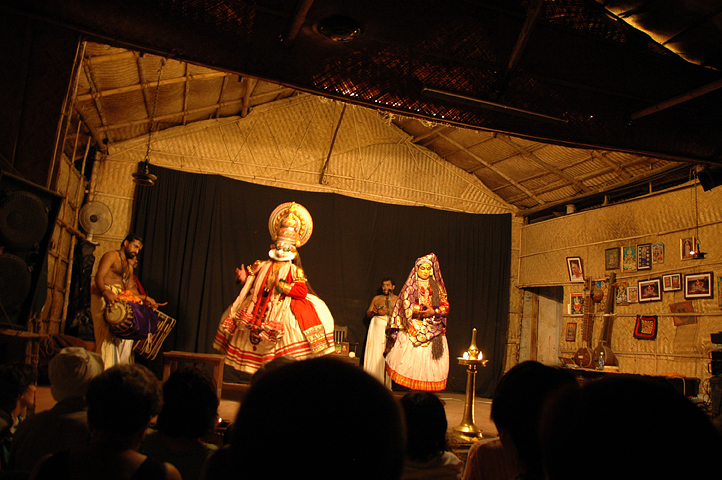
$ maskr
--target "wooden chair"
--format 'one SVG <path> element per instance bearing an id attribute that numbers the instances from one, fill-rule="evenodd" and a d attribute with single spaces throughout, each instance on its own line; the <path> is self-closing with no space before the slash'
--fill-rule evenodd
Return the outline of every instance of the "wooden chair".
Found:
<path id="1" fill-rule="evenodd" d="M 221 398 L 223 382 L 223 373 L 225 356 L 218 354 L 210 354 L 176 351 L 163 352 L 164 363 L 163 374 L 163 381 L 167 380 L 171 373 L 178 369 L 178 363 L 183 362 L 198 364 L 212 364 L 214 369 L 213 377 L 216 388 L 217 395 L 219 399 Z"/>

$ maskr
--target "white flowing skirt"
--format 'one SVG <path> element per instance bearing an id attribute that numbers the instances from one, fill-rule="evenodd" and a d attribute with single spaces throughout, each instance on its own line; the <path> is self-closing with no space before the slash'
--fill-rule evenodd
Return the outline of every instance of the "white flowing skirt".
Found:
<path id="1" fill-rule="evenodd" d="M 240 371 L 253 374 L 262 366 L 278 357 L 289 356 L 302 359 L 325 355 L 334 351 L 334 321 L 332 315 L 324 301 L 309 293 L 306 297 L 313 305 L 323 325 L 329 347 L 317 353 L 313 353 L 290 308 L 280 318 L 284 328 L 284 333 L 277 342 L 262 341 L 255 345 L 250 341 L 250 330 L 243 326 L 238 325 L 232 335 L 228 335 L 223 328 L 219 326 L 214 342 L 214 347 L 226 355 L 225 363 Z M 230 311 L 231 306 L 222 314 L 221 323 L 228 316 Z"/>
<path id="2" fill-rule="evenodd" d="M 435 391 L 445 390 L 448 376 L 449 364 L 449 356 L 448 343 L 445 335 L 440 336 L 443 343 L 443 355 L 438 359 L 433 359 L 431 343 L 427 346 L 414 346 L 405 330 L 400 330 L 396 342 L 386 358 L 386 369 L 387 373 L 393 381 L 412 390 Z"/>

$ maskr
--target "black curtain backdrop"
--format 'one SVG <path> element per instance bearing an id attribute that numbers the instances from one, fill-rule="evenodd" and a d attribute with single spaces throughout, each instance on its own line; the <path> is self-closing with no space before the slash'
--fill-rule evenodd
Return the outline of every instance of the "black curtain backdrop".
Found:
<path id="1" fill-rule="evenodd" d="M 365 312 L 383 277 L 390 276 L 395 280 L 398 292 L 418 257 L 432 252 L 437 255 L 448 292 L 450 307 L 447 335 L 451 357 L 447 391 L 465 392 L 467 380 L 466 369 L 455 360 L 469 347 L 473 328 L 477 328 L 477 344 L 489 361 L 488 367 L 478 369 L 476 394 L 489 398 L 502 372 L 508 319 L 511 242 L 511 215 L 464 214 L 426 208 L 383 204 L 334 194 L 297 191 L 250 184 L 220 176 L 193 174 L 151 166 L 158 179 L 154 187 L 137 187 L 133 232 L 144 238 L 144 248 L 140 255 L 139 278 L 150 295 L 160 302 L 169 302 L 161 310 L 177 320 L 177 326 L 163 345 L 163 350 L 215 353 L 212 344 L 221 314 L 234 300 L 240 289 L 234 278 L 235 267 L 266 258 L 271 242 L 267 220 L 273 209 L 283 202 L 294 201 L 306 207 L 314 219 L 313 234 L 308 243 L 299 250 L 307 277 L 318 296 L 326 302 L 337 324 L 349 326 L 349 341 L 359 343 L 359 353 L 363 352 L 368 322 Z M 155 362 L 163 362 L 160 354 Z"/>

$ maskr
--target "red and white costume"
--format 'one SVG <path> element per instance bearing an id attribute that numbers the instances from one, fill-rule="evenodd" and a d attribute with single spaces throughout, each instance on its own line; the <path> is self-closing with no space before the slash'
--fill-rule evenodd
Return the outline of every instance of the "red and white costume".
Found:
<path id="1" fill-rule="evenodd" d="M 324 301 L 308 292 L 304 271 L 292 262 L 297 256 L 295 246 L 302 246 L 311 234 L 311 219 L 305 208 L 295 203 L 287 203 L 278 207 L 271 216 L 269 226 L 275 243 L 269 253 L 270 260 L 257 261 L 246 269 L 247 278 L 236 300 L 223 314 L 214 342 L 214 347 L 226 355 L 225 363 L 241 371 L 252 374 L 265 364 L 278 357 L 287 356 L 303 359 L 331 353 L 334 349 L 333 337 L 334 323 L 332 316 Z"/>

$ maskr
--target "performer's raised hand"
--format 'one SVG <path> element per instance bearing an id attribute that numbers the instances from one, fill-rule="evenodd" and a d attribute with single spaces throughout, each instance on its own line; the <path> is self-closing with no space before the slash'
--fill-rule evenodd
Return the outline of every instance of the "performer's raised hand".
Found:
<path id="1" fill-rule="evenodd" d="M 236 268 L 235 271 L 235 275 L 236 281 L 244 285 L 247 278 L 247 272 L 244 265 L 242 264 L 240 268 Z"/>

